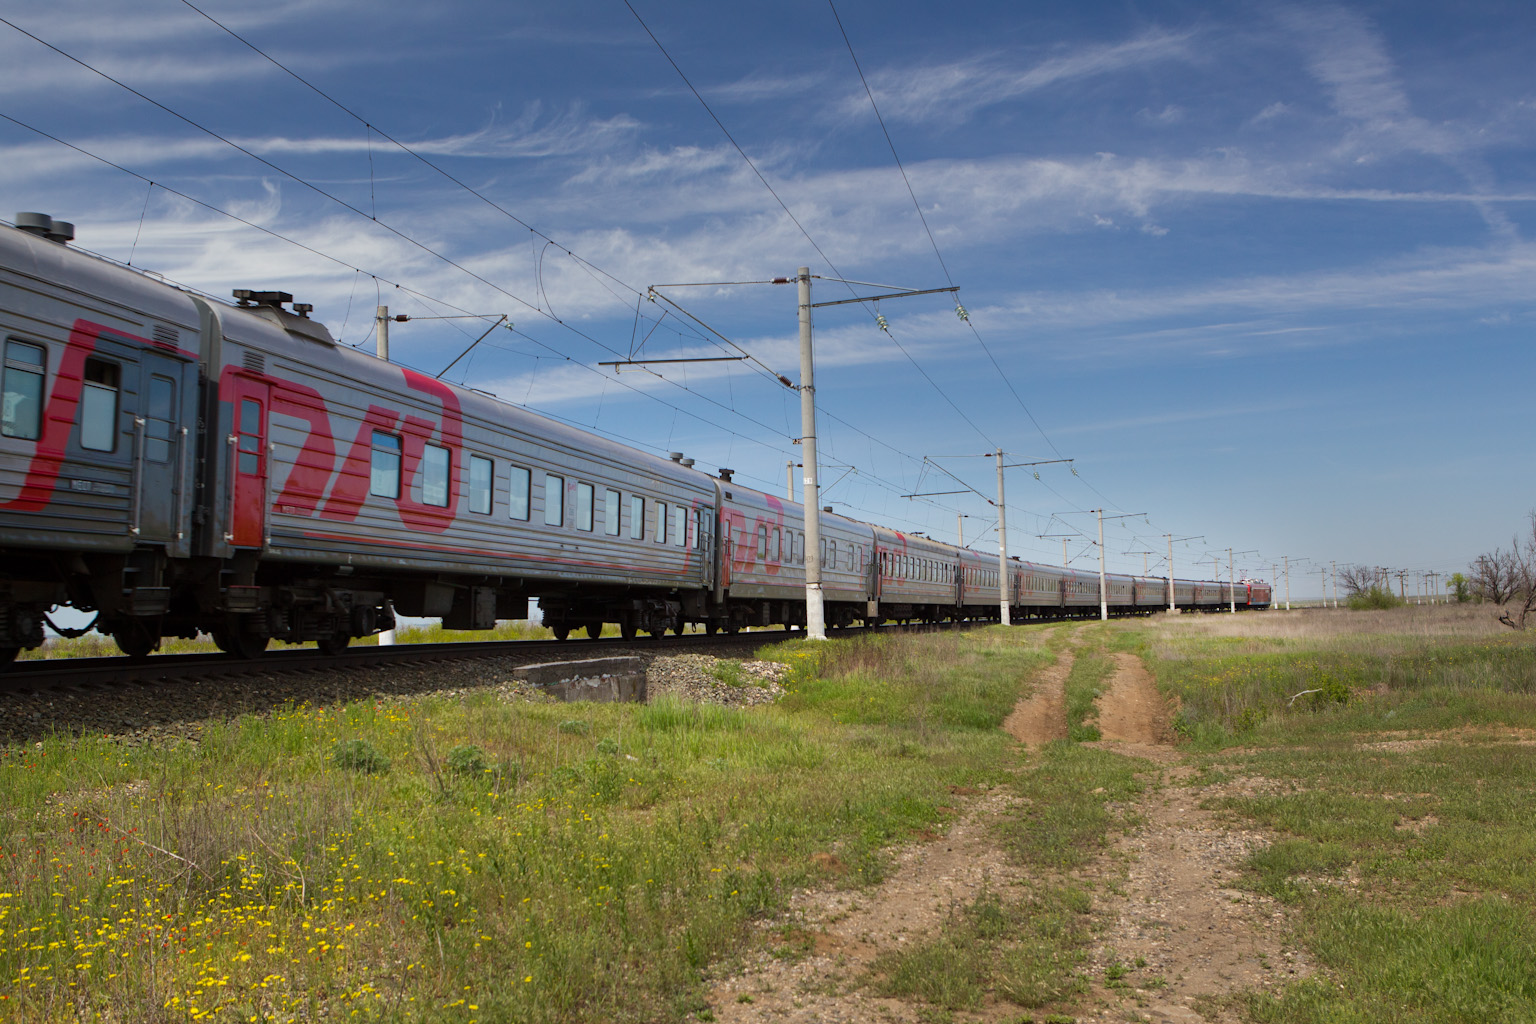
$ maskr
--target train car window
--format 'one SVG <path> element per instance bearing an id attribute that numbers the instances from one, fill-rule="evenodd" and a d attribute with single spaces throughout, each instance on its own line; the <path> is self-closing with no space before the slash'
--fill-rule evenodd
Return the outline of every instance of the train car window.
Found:
<path id="1" fill-rule="evenodd" d="M 451 453 L 449 449 L 428 444 L 424 447 L 421 466 L 422 486 L 422 500 L 424 504 L 440 507 L 447 507 L 449 503 L 449 485 L 451 473 Z"/>
<path id="2" fill-rule="evenodd" d="M 509 466 L 509 489 L 508 496 L 509 518 L 526 521 L 530 520 L 531 471 L 517 466 Z"/>
<path id="3" fill-rule="evenodd" d="M 830 542 L 828 565 L 830 569 L 835 570 L 839 567 L 839 547 L 838 543 L 835 539 Z"/>
<path id="4" fill-rule="evenodd" d="M 656 502 L 656 514 L 655 541 L 662 544 L 666 542 L 668 507 L 666 503 Z"/>
<path id="5" fill-rule="evenodd" d="M 101 359 L 87 358 L 84 368 L 84 381 L 79 402 L 81 448 L 106 452 L 114 451 L 116 442 L 118 399 L 120 380 L 120 366 Z"/>
<path id="6" fill-rule="evenodd" d="M 544 520 L 547 526 L 564 526 L 564 478 L 546 473 L 544 491 Z"/>
<path id="7" fill-rule="evenodd" d="M 376 431 L 372 435 L 370 494 L 397 499 L 400 495 L 401 437 Z M 256 452 L 246 450 L 246 439 L 250 437 L 253 444 L 259 442 L 256 432 L 259 427 L 260 405 L 254 401 L 247 399 L 242 401 L 240 415 L 240 471 L 244 473 L 256 473 Z"/>
<path id="8" fill-rule="evenodd" d="M 578 482 L 576 486 L 576 526 L 578 530 L 590 532 L 594 529 L 594 513 L 595 491 L 593 485 L 583 482 Z"/>
<path id="9" fill-rule="evenodd" d="M 827 542 L 826 538 L 821 538 L 819 544 L 819 565 L 824 569 L 826 568 Z"/>
<path id="10" fill-rule="evenodd" d="M 767 557 L 769 561 L 775 562 L 779 562 L 781 558 L 781 538 L 782 532 L 781 528 L 775 527 L 769 537 L 769 545 Z"/>
<path id="11" fill-rule="evenodd" d="M 22 439 L 34 440 L 40 438 L 43 387 L 46 364 L 45 350 L 40 346 L 8 339 L 6 343 L 3 376 L 3 417 L 0 421 L 0 435 Z"/>
<path id="12" fill-rule="evenodd" d="M 469 460 L 469 468 L 470 512 L 482 514 L 490 514 L 492 510 L 494 470 L 494 461 L 480 456 L 470 455 Z"/>
<path id="13" fill-rule="evenodd" d="M 605 533 L 610 536 L 618 536 L 620 532 L 620 520 L 622 501 L 620 492 L 613 489 L 605 489 L 605 501 L 604 505 L 605 523 Z"/>
<path id="14" fill-rule="evenodd" d="M 695 546 L 700 550 L 708 550 L 708 535 L 712 509 L 707 508 L 702 510 L 695 510 L 694 515 Z"/>
<path id="15" fill-rule="evenodd" d="M 175 405 L 175 381 L 165 376 L 153 375 L 150 380 L 147 398 L 145 456 L 150 462 L 165 463 L 171 460 L 171 442 Z"/>
<path id="16" fill-rule="evenodd" d="M 630 538 L 636 540 L 643 540 L 645 535 L 645 500 L 642 495 L 631 495 L 630 524 Z"/>
<path id="17" fill-rule="evenodd" d="M 674 518 L 671 533 L 674 546 L 683 547 L 687 545 L 687 525 L 688 509 L 680 504 L 673 508 Z"/>
<path id="18" fill-rule="evenodd" d="M 757 529 L 757 557 L 761 560 L 766 560 L 768 547 L 768 531 L 766 525 L 760 524 Z"/>

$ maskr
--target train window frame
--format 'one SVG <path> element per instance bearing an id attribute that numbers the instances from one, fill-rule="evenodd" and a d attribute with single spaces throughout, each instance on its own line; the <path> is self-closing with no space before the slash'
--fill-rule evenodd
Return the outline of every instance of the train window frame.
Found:
<path id="1" fill-rule="evenodd" d="M 117 449 L 118 413 L 121 393 L 122 367 L 118 362 L 89 356 L 84 363 L 78 410 L 80 448 L 109 454 Z"/>
<path id="2" fill-rule="evenodd" d="M 521 466 L 509 465 L 508 490 L 508 518 L 525 522 L 531 521 L 531 470 Z"/>
<path id="3" fill-rule="evenodd" d="M 370 464 L 369 495 L 397 499 L 400 495 L 401 462 L 403 451 L 403 445 L 401 436 L 381 431 L 373 430 L 370 443 Z M 243 456 L 253 454 L 241 451 L 243 464 Z M 244 469 L 242 464 L 241 472 L 251 472 Z M 246 435 L 241 430 L 241 437 Z"/>
<path id="4" fill-rule="evenodd" d="M 656 517 L 655 534 L 654 539 L 656 544 L 665 544 L 668 524 L 669 509 L 667 502 L 655 501 Z"/>
<path id="5" fill-rule="evenodd" d="M 163 465 L 171 462 L 172 443 L 176 414 L 176 381 L 171 377 L 161 374 L 151 374 L 148 393 L 145 397 L 144 417 L 145 421 L 145 460 Z"/>
<path id="6" fill-rule="evenodd" d="M 643 541 L 645 537 L 646 499 L 642 494 L 632 494 L 630 504 L 630 539 Z"/>
<path id="7" fill-rule="evenodd" d="M 424 444 L 419 470 L 423 504 L 443 508 L 448 507 L 450 500 L 452 472 L 452 453 L 450 449 L 438 445 Z"/>
<path id="8" fill-rule="evenodd" d="M 595 525 L 595 488 L 592 484 L 579 480 L 576 484 L 576 529 L 585 532 L 593 532 Z"/>
<path id="9" fill-rule="evenodd" d="M 782 527 L 774 527 L 769 537 L 767 560 L 774 563 L 779 563 L 781 560 L 782 550 Z"/>
<path id="10" fill-rule="evenodd" d="M 688 517 L 688 509 L 684 505 L 678 504 L 673 506 L 673 512 L 674 518 L 671 529 L 671 538 L 673 546 L 680 547 L 687 547 Z"/>
<path id="11" fill-rule="evenodd" d="M 3 397 L 3 413 L 0 417 L 0 435 L 21 440 L 40 440 L 44 399 L 44 387 L 47 371 L 47 349 L 42 345 L 13 338 L 6 338 L 3 368 L 3 380 L 0 384 L 0 393 Z M 31 352 L 37 355 L 35 363 L 25 357 Z M 18 428 L 17 424 L 23 412 L 25 426 Z"/>
<path id="12" fill-rule="evenodd" d="M 757 556 L 759 560 L 766 561 L 768 549 L 768 529 L 766 524 L 759 523 L 757 527 Z"/>
<path id="13" fill-rule="evenodd" d="M 611 488 L 605 488 L 604 495 L 604 511 L 605 535 L 617 537 L 621 534 L 622 497 L 621 491 Z"/>
<path id="14" fill-rule="evenodd" d="M 483 456 L 472 454 L 468 457 L 469 512 L 488 515 L 493 512 L 495 469 L 494 460 Z"/>
<path id="15" fill-rule="evenodd" d="M 561 528 L 565 525 L 564 492 L 565 478 L 546 472 L 544 482 L 544 522 L 546 526 Z"/>

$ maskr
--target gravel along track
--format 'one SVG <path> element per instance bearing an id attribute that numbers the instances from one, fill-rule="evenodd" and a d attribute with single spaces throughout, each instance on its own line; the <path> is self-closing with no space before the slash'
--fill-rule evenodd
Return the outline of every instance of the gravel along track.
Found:
<path id="1" fill-rule="evenodd" d="M 512 699 L 551 700 L 538 689 L 512 677 L 513 669 L 535 662 L 561 660 L 546 648 L 494 657 L 382 665 L 287 668 L 276 660 L 218 664 L 218 672 L 203 677 L 161 682 L 130 682 L 111 685 L 50 685 L 31 679 L 28 691 L 0 695 L 0 743 L 33 742 L 56 733 L 112 736 L 134 744 L 197 739 L 205 722 L 249 713 L 266 714 L 293 703 L 327 704 L 381 697 L 408 697 L 494 688 Z M 700 654 L 668 655 L 645 647 L 589 649 L 574 642 L 558 651 L 568 660 L 625 653 L 648 659 L 648 689 L 654 694 L 673 694 L 683 699 L 741 706 L 771 702 L 783 691 L 776 681 L 790 670 L 771 662 L 735 662 Z M 747 654 L 771 640 L 749 635 L 718 642 L 711 647 Z"/>

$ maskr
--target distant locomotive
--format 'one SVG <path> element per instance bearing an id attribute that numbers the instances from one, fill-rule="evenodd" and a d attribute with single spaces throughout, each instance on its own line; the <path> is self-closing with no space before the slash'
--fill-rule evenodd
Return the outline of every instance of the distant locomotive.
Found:
<path id="1" fill-rule="evenodd" d="M 499 619 L 522 617 L 535 597 L 557 637 L 615 622 L 626 637 L 703 623 L 709 630 L 805 623 L 803 506 L 692 468 L 691 460 L 658 458 L 336 344 L 327 329 L 284 293 L 235 292 L 238 306 L 218 302 L 72 248 L 72 226 L 23 213 L 16 228 L 0 227 L 0 391 L 0 664 L 43 642 L 47 612 L 61 605 L 96 614 L 95 626 L 130 656 L 147 656 L 166 637 L 210 633 L 221 649 L 250 658 L 276 639 L 340 651 L 351 639 L 391 628 L 396 614 L 442 618 L 449 628 L 488 629 Z M 1099 606 L 1098 576 L 1013 560 L 1002 582 L 995 557 L 823 511 L 821 560 L 827 623 L 997 618 L 1002 584 L 1017 617 L 1077 615 Z M 1183 608 L 1269 605 L 1268 585 L 1177 581 L 1175 600 Z M 1114 612 L 1153 610 L 1169 603 L 1160 578 L 1112 575 L 1106 600 Z"/>

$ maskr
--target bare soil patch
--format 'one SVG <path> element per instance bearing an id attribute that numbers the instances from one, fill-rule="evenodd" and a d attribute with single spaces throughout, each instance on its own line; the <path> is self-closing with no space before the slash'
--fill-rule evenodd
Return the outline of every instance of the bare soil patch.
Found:
<path id="1" fill-rule="evenodd" d="M 964 814 L 943 837 L 897 849 L 894 869 L 883 884 L 869 891 L 817 891 L 796 895 L 787 916 L 764 927 L 811 947 L 803 956 L 782 948 L 758 953 L 740 970 L 716 983 L 710 1001 L 715 1020 L 735 1024 L 763 1021 L 803 1024 L 878 1020 L 903 1023 L 924 1020 L 919 1007 L 900 1000 L 876 997 L 862 990 L 864 977 L 878 954 L 931 938 L 954 910 L 970 902 L 986 888 L 1003 889 L 1019 878 L 1019 869 L 1010 865 L 996 841 L 992 823 L 1003 814 L 1013 813 L 1014 799 L 999 789 L 970 799 Z"/>
<path id="2" fill-rule="evenodd" d="M 1283 945 L 1284 913 L 1273 900 L 1233 887 L 1245 860 L 1270 840 L 1260 832 L 1228 828 L 1201 807 L 1205 788 L 1190 785 L 1194 773 L 1171 743 L 1170 711 L 1139 657 L 1119 652 L 1109 689 L 1099 700 L 1100 747 L 1150 759 L 1161 766 L 1156 783 L 1138 809 L 1143 821 L 1116 844 L 1115 854 L 1127 864 L 1121 880 L 1108 879 L 1112 893 L 1100 908 L 1106 927 L 1094 954 L 1093 994 L 1105 1013 L 1115 1016 L 1135 1012 L 1155 1022 L 1239 1020 L 1221 1007 L 1220 997 L 1244 991 L 1262 990 L 1309 972 L 1304 955 Z"/>
<path id="3" fill-rule="evenodd" d="M 1284 945 L 1285 915 L 1275 902 L 1235 887 L 1246 857 L 1270 842 L 1262 833 L 1231 828 L 1200 806 L 1207 793 L 1171 742 L 1168 709 L 1139 659 L 1122 653 L 1099 708 L 1100 748 L 1153 761 L 1147 794 L 1131 811 L 1140 822 L 1103 856 L 1073 876 L 1094 886 L 1096 942 L 1086 966 L 1092 992 L 1076 1007 L 1061 1007 L 1079 1018 L 1171 1022 L 1237 1022 L 1221 997 L 1264 990 L 1311 972 L 1305 955 Z M 868 990 L 869 970 L 880 954 L 932 938 L 954 910 L 970 903 L 987 888 L 1003 892 L 1022 879 L 999 846 L 994 822 L 1029 810 L 1000 789 L 974 796 L 956 793 L 960 814 L 946 836 L 900 848 L 890 878 L 871 891 L 813 891 L 795 896 L 788 916 L 763 927 L 780 939 L 716 982 L 710 1001 L 714 1019 L 731 1024 L 884 1021 L 899 1024 L 933 1019 L 932 1011 L 918 1004 L 875 996 Z M 1020 703 L 1004 728 L 1031 746 L 1066 737 L 1063 687 L 1073 659 L 1070 647 L 1039 676 L 1035 692 Z M 1016 1021 L 1024 1012 L 1004 1003 L 953 1015 L 955 1021 Z"/>
<path id="4" fill-rule="evenodd" d="M 1158 691 L 1155 681 L 1138 657 L 1122 652 L 1113 655 L 1115 667 L 1108 691 L 1098 701 L 1098 725 L 1104 742 L 1136 744 L 1157 747 L 1168 747 L 1172 740 L 1171 720 L 1166 702 Z"/>
<path id="5" fill-rule="evenodd" d="M 1069 737 L 1065 709 L 1065 683 L 1071 671 L 1075 656 L 1072 648 L 1076 646 L 1077 638 L 1075 632 L 1067 648 L 1061 652 L 1055 663 L 1042 671 L 1037 678 L 1034 694 L 1019 703 L 1002 724 L 1004 731 L 1027 746 L 1037 746 Z"/>

